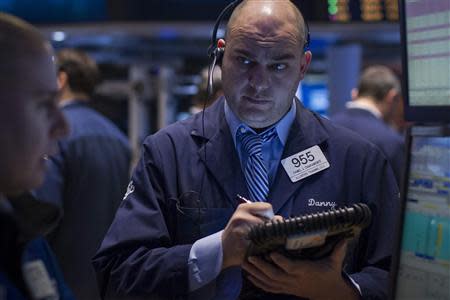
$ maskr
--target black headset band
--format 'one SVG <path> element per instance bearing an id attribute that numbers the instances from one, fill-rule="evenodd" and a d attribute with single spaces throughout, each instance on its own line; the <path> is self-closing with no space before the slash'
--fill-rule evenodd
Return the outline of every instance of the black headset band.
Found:
<path id="1" fill-rule="evenodd" d="M 211 57 L 213 53 L 216 46 L 217 35 L 218 29 L 222 20 L 228 13 L 233 11 L 239 4 L 243 0 L 235 0 L 226 6 L 221 12 L 216 20 L 213 30 L 211 38 L 211 42 L 209 47 L 208 50 L 208 56 Z"/>
<path id="2" fill-rule="evenodd" d="M 217 35 L 218 29 L 222 21 L 225 16 L 233 11 L 243 0 L 234 0 L 234 1 L 227 5 L 221 12 L 216 20 L 212 33 L 210 46 L 208 47 L 207 54 L 211 59 L 217 47 L 216 42 L 217 44 Z M 310 33 L 309 26 L 304 16 L 302 15 L 304 21 L 305 29 L 305 43 L 303 48 L 305 51 L 308 50 L 310 42 Z"/>

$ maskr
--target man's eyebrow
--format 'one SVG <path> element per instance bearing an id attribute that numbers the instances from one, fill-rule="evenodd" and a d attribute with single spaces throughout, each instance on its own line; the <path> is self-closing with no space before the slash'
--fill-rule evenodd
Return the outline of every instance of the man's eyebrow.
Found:
<path id="1" fill-rule="evenodd" d="M 236 50 L 235 48 L 235 53 L 248 57 L 251 57 L 252 56 L 250 51 L 243 49 L 237 48 Z"/>
<path id="2" fill-rule="evenodd" d="M 290 53 L 279 53 L 281 54 L 276 54 L 272 57 L 271 58 L 272 61 L 279 61 L 290 60 L 295 58 L 294 54 Z M 235 53 L 251 58 L 253 56 L 251 52 L 245 49 L 237 48 L 235 49 Z"/>
<path id="3" fill-rule="evenodd" d="M 276 61 L 280 61 L 293 59 L 296 57 L 291 53 L 282 53 L 284 54 L 274 55 L 272 58 L 272 60 Z"/>

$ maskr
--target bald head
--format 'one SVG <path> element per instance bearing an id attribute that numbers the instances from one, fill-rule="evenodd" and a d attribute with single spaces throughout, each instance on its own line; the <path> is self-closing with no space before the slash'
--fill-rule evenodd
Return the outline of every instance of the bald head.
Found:
<path id="1" fill-rule="evenodd" d="M 268 32 L 272 28 L 273 28 L 282 24 L 290 25 L 294 29 L 296 38 L 301 46 L 305 45 L 307 37 L 304 18 L 296 6 L 289 0 L 244 0 L 236 7 L 231 16 L 227 26 L 227 40 L 230 33 L 239 28 L 251 27 L 257 24 L 262 28 L 266 27 Z"/>
<path id="2" fill-rule="evenodd" d="M 297 8 L 289 0 L 246 0 L 235 9 L 228 24 L 227 32 L 222 61 L 222 81 L 225 98 L 230 108 L 240 120 L 255 129 L 262 130 L 276 123 L 285 115 L 292 105 L 299 82 L 303 79 L 311 60 L 311 51 L 303 51 L 305 44 L 305 27 L 303 19 Z"/>

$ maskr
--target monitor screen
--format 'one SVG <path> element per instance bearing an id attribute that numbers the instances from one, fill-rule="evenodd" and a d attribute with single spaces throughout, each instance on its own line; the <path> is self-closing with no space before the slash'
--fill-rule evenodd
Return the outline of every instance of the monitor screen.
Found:
<path id="1" fill-rule="evenodd" d="M 356 21 L 367 22 L 390 21 L 398 21 L 399 16 L 398 5 L 398 0 L 327 0 L 328 8 L 328 14 L 330 21 L 337 22 L 345 22 Z"/>
<path id="2" fill-rule="evenodd" d="M 33 23 L 43 24 L 54 23 L 81 22 L 126 21 L 214 21 L 220 13 L 232 0 L 117 0 L 39 0 L 39 6 L 32 0 L 0 0 L 0 11 L 9 12 Z M 310 22 L 330 22 L 349 23 L 354 21 L 361 22 L 372 22 L 399 21 L 397 0 L 292 0 L 293 3 L 299 7 L 306 18 Z"/>
<path id="3" fill-rule="evenodd" d="M 414 121 L 436 122 L 441 121 L 450 121 L 450 29 L 450 0 L 401 0 L 402 40 L 404 48 L 404 68 L 406 76 L 405 87 L 406 100 L 405 113 L 407 120 Z"/>
<path id="4" fill-rule="evenodd" d="M 413 127 L 409 142 L 409 169 L 403 195 L 403 211 L 400 243 L 394 260 L 397 267 L 394 271 L 396 284 L 394 289 L 395 293 L 395 299 L 400 300 L 423 299 L 450 299 L 450 146 L 450 137 L 448 133 L 448 128 L 430 127 Z"/>
<path id="5" fill-rule="evenodd" d="M 324 116 L 328 116 L 330 104 L 328 87 L 327 76 L 326 74 L 307 74 L 300 84 L 297 91 L 296 95 L 302 102 L 304 106 Z"/>
<path id="6" fill-rule="evenodd" d="M 107 20 L 108 15 L 107 8 L 107 0 L 41 0 L 37 1 L 29 0 L 0 0 L 0 11 L 9 13 L 22 18 L 29 22 L 36 24 L 41 24 L 77 22 L 97 22 Z"/>

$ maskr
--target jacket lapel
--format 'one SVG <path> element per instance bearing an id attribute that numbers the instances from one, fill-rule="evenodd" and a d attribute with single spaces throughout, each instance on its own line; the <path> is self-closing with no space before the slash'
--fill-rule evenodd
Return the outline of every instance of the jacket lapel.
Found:
<path id="1" fill-rule="evenodd" d="M 297 108 L 296 117 L 291 127 L 281 160 L 318 144 L 325 155 L 326 142 L 328 135 L 321 124 L 320 118 L 313 113 L 305 109 L 299 101 L 296 101 Z M 277 174 L 269 192 L 268 201 L 272 204 L 275 215 L 277 214 L 286 202 L 299 190 L 308 178 L 305 178 L 294 183 L 290 179 L 280 162 L 278 167 Z"/>
<path id="2" fill-rule="evenodd" d="M 192 134 L 201 136 L 206 139 L 206 143 L 199 149 L 198 154 L 201 160 L 209 171 L 208 175 L 214 177 L 217 184 L 221 187 L 232 207 L 237 207 L 236 196 L 238 194 L 248 197 L 248 192 L 238 156 L 236 152 L 230 131 L 224 115 L 224 100 L 222 96 L 210 108 L 205 111 L 205 133 L 203 137 L 201 126 L 201 122 L 197 125 L 198 129 Z"/>

